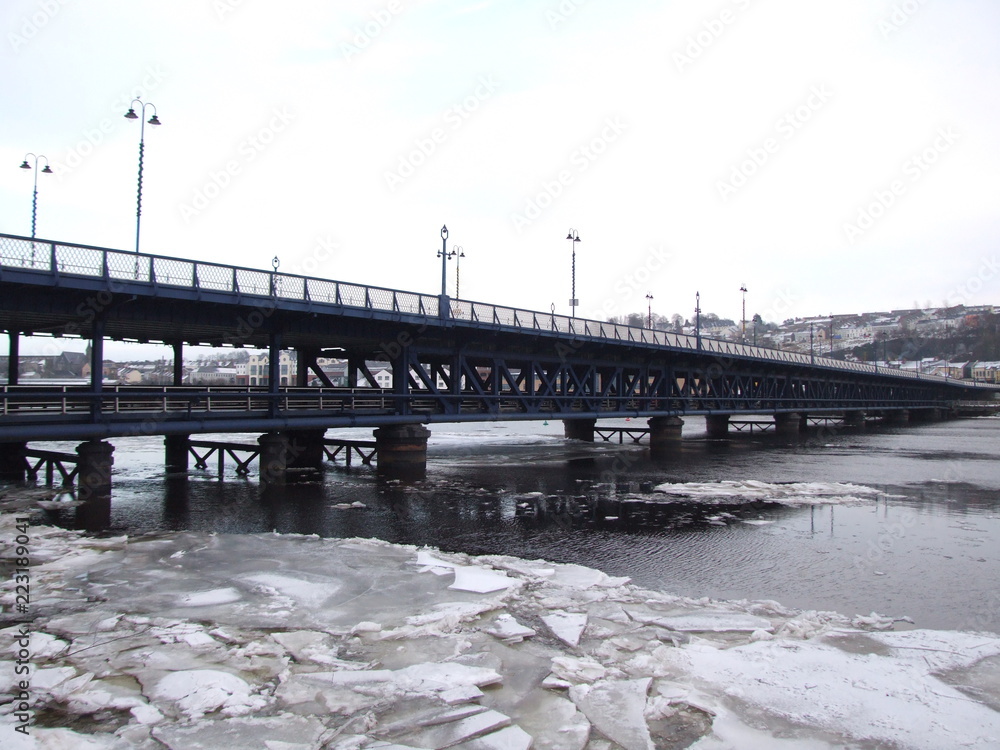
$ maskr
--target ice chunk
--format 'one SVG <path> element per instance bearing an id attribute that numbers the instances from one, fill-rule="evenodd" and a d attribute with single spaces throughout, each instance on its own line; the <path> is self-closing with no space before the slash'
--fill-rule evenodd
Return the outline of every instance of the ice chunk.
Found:
<path id="1" fill-rule="evenodd" d="M 397 738 L 400 744 L 421 748 L 448 748 L 453 746 L 509 726 L 511 722 L 510 718 L 494 710 L 485 710 L 477 714 L 446 723 L 423 727 L 406 735 Z"/>
<path id="2" fill-rule="evenodd" d="M 541 619 L 552 631 L 556 636 L 571 646 L 577 646 L 589 620 L 586 614 L 574 613 L 569 613 L 560 610 L 556 610 L 547 615 L 543 615 Z"/>
<path id="3" fill-rule="evenodd" d="M 521 625 L 512 615 L 504 613 L 497 616 L 490 628 L 486 629 L 485 632 L 499 639 L 509 643 L 515 643 L 520 642 L 525 638 L 533 636 L 537 633 L 534 629 Z"/>
<path id="4" fill-rule="evenodd" d="M 570 696 L 573 701 L 601 734 L 628 750 L 655 750 L 645 718 L 646 698 L 651 681 L 649 677 L 642 679 L 598 682 L 592 685 L 579 685 L 570 689 Z"/>
<path id="5" fill-rule="evenodd" d="M 672 630 L 684 632 L 752 632 L 756 630 L 770 631 L 774 628 L 769 620 L 749 614 L 709 610 L 656 618 L 652 623 Z"/>
<path id="6" fill-rule="evenodd" d="M 530 750 L 534 738 L 518 726 L 509 726 L 498 731 L 464 742 L 461 746 L 462 750 Z"/>
<path id="7" fill-rule="evenodd" d="M 503 572 L 476 566 L 455 566 L 455 580 L 448 588 L 458 590 L 482 593 L 488 593 L 509 588 L 519 582 L 515 579 L 511 579 Z"/>
<path id="8" fill-rule="evenodd" d="M 198 718 L 205 714 L 219 709 L 229 715 L 238 715 L 247 713 L 266 704 L 266 700 L 259 696 L 252 696 L 250 685 L 243 679 L 230 673 L 217 670 L 204 669 L 173 672 L 161 678 L 152 691 L 152 697 L 159 701 L 175 703 L 176 707 L 190 718 Z"/>
<path id="9" fill-rule="evenodd" d="M 192 750 L 196 748 L 239 748 L 243 750 L 278 750 L 282 748 L 315 748 L 319 739 L 325 728 L 319 720 L 288 714 L 281 714 L 269 717 L 251 717 L 229 718 L 223 721 L 201 721 L 196 724 L 159 726 L 153 729 L 153 736 L 171 750 Z"/>
<path id="10" fill-rule="evenodd" d="M 453 688 L 440 692 L 439 696 L 442 701 L 449 705 L 472 702 L 478 700 L 485 695 L 479 688 L 472 685 L 466 685 Z"/>
<path id="11" fill-rule="evenodd" d="M 239 591 L 232 587 L 226 587 L 183 595 L 178 602 L 178 606 L 192 607 L 213 606 L 217 605 L 228 604 L 240 600 L 242 596 Z"/>
<path id="12" fill-rule="evenodd" d="M 554 567 L 555 572 L 551 579 L 554 583 L 572 588 L 585 589 L 597 586 L 609 588 L 624 585 L 631 580 L 627 577 L 611 577 L 599 570 L 575 564 L 561 564 Z"/>

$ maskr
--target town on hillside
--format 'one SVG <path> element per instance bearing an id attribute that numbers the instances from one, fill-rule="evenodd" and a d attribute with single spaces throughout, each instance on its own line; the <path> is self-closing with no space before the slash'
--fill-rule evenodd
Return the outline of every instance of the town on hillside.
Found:
<path id="1" fill-rule="evenodd" d="M 1000 341 L 997 334 L 997 318 L 992 305 L 956 306 L 947 308 L 895 310 L 883 312 L 791 318 L 778 323 L 764 321 L 757 314 L 750 320 L 737 322 L 706 312 L 695 322 L 676 314 L 669 317 L 635 313 L 612 320 L 617 323 L 736 342 L 851 361 L 877 362 L 880 366 L 979 382 L 1000 383 Z M 269 386 L 269 359 L 267 351 L 217 349 L 184 361 L 182 382 L 186 385 L 223 386 Z M 20 355 L 18 362 L 20 384 L 65 382 L 70 383 L 91 379 L 90 358 L 87 352 L 64 351 L 54 355 Z M 173 362 L 166 358 L 154 361 L 103 362 L 103 382 L 128 385 L 171 385 L 174 377 Z M 316 361 L 334 387 L 348 387 L 347 361 L 339 358 L 320 358 Z M 392 370 L 386 361 L 368 361 L 366 378 L 379 388 L 392 387 Z M 297 383 L 297 364 L 295 351 L 281 351 L 279 367 L 281 386 Z M 9 357 L 0 355 L 0 383 L 6 378 Z"/>

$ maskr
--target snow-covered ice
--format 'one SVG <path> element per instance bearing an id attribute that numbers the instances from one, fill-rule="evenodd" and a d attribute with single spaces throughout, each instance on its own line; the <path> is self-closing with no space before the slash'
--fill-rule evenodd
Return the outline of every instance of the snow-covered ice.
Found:
<path id="1" fill-rule="evenodd" d="M 670 750 L 763 750 L 1000 747 L 1000 639 L 993 634 L 920 630 L 887 615 L 786 610 L 777 603 L 694 600 L 642 589 L 587 567 L 493 555 L 477 557 L 360 539 L 321 539 L 315 536 L 170 533 L 143 538 L 94 539 L 69 531 L 33 525 L 30 701 L 34 719 L 28 737 L 15 731 L 17 635 L 12 581 L 0 586 L 0 748 L 125 750 L 240 747 L 255 750 L 454 748 L 462 750 Z M 870 497 L 853 486 L 790 487 L 787 497 Z M 0 513 L 0 544 L 12 537 L 13 516 Z M 10 561 L 13 549 L 0 547 L 0 559 Z"/>

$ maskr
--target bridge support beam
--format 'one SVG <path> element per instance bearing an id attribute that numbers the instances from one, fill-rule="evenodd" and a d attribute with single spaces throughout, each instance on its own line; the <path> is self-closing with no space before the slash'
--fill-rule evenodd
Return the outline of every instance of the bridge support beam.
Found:
<path id="1" fill-rule="evenodd" d="M 650 429 L 649 436 L 651 451 L 655 452 L 673 449 L 679 446 L 682 436 L 683 419 L 677 417 L 652 417 L 647 422 Z"/>
<path id="2" fill-rule="evenodd" d="M 791 412 L 793 413 L 779 413 L 774 415 L 775 430 L 777 434 L 786 436 L 797 435 L 801 432 L 805 418 L 802 414 Z"/>
<path id="3" fill-rule="evenodd" d="M 7 381 L 9 385 L 18 385 L 19 373 L 19 332 L 15 330 L 8 331 L 9 343 L 9 352 Z"/>
<path id="4" fill-rule="evenodd" d="M 322 470 L 324 458 L 323 439 L 326 431 L 321 429 L 313 430 L 292 430 L 285 433 L 288 445 L 287 469 L 308 469 L 318 471 Z"/>
<path id="5" fill-rule="evenodd" d="M 276 432 L 270 432 L 262 435 L 257 439 L 260 446 L 259 467 L 260 481 L 262 485 L 280 485 L 285 484 L 287 476 L 289 445 L 287 435 Z"/>
<path id="6" fill-rule="evenodd" d="M 8 442 L 0 443 L 0 480 L 16 482 L 23 482 L 26 477 L 26 469 L 24 452 L 27 446 L 25 441 L 19 442 Z"/>
<path id="7" fill-rule="evenodd" d="M 431 431 L 420 424 L 408 424 L 406 425 L 390 425 L 377 428 L 373 433 L 376 440 L 379 470 L 399 468 L 406 469 L 422 468 L 426 466 L 427 444 Z"/>
<path id="8" fill-rule="evenodd" d="M 167 473 L 186 472 L 189 467 L 190 435 L 168 435 L 164 437 L 165 455 L 165 469 Z"/>
<path id="9" fill-rule="evenodd" d="M 706 424 L 707 436 L 710 438 L 725 438 L 728 434 L 729 426 L 729 422 L 732 415 L 728 414 L 711 414 L 706 416 Z"/>
<path id="10" fill-rule="evenodd" d="M 589 442 L 594 442 L 595 430 L 597 419 L 582 419 L 564 419 L 564 436 L 568 439 L 579 440 Z"/>
<path id="11" fill-rule="evenodd" d="M 851 411 L 845 411 L 843 415 L 843 422 L 844 426 L 858 428 L 864 427 L 866 423 L 865 416 L 865 412 L 856 410 Z"/>
<path id="12" fill-rule="evenodd" d="M 183 385 L 183 341 L 176 341 L 172 343 L 173 353 L 173 386 L 179 386 Z"/>

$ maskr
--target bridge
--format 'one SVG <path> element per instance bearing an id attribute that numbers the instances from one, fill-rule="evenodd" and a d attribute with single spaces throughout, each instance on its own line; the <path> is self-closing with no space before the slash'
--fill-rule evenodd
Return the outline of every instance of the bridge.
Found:
<path id="1" fill-rule="evenodd" d="M 192 435 L 213 432 L 259 432 L 261 476 L 268 481 L 282 481 L 287 469 L 323 461 L 323 432 L 332 427 L 374 427 L 379 466 L 424 464 L 430 424 L 487 420 L 564 419 L 567 437 L 593 441 L 597 419 L 647 417 L 651 449 L 661 449 L 679 439 L 685 415 L 705 415 L 710 436 L 724 436 L 734 415 L 770 415 L 778 432 L 794 433 L 820 415 L 857 425 L 874 416 L 899 421 L 950 416 L 956 404 L 992 399 L 997 387 L 768 348 L 471 301 L 283 273 L 178 258 L 0 234 L 0 329 L 8 334 L 10 349 L 7 383 L 0 391 L 0 477 L 23 478 L 28 441 L 82 440 L 79 478 L 110 473 L 111 437 L 164 435 L 167 469 L 186 470 Z M 16 364 L 21 336 L 85 337 L 90 343 L 90 382 L 83 386 L 35 386 L 19 382 Z M 270 354 L 267 386 L 199 387 L 182 384 L 184 346 L 263 348 Z M 173 383 L 163 387 L 106 385 L 101 374 L 106 340 L 163 343 L 174 348 Z M 347 361 L 347 386 L 336 388 L 318 364 L 319 357 L 337 357 Z M 296 382 L 282 385 L 278 359 L 285 350 L 294 350 L 298 364 Z M 394 375 L 391 389 L 380 388 L 367 363 L 385 361 Z"/>

